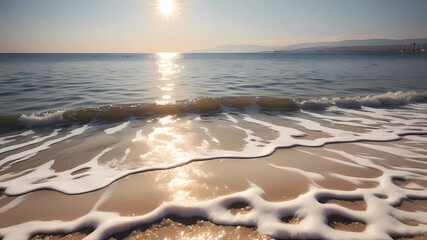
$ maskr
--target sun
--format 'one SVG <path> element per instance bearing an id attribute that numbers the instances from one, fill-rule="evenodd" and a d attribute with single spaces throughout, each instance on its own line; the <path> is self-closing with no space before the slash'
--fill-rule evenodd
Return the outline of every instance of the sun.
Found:
<path id="1" fill-rule="evenodd" d="M 175 4 L 174 0 L 158 0 L 158 8 L 162 14 L 167 15 L 171 14 L 174 10 L 175 8 Z"/>
<path id="2" fill-rule="evenodd" d="M 179 0 L 154 0 L 156 1 L 152 1 L 152 6 L 153 12 L 157 15 L 161 16 L 162 22 L 164 22 L 168 23 L 174 20 L 174 18 L 178 17 L 181 13 L 182 8 L 181 7 L 181 1 Z"/>

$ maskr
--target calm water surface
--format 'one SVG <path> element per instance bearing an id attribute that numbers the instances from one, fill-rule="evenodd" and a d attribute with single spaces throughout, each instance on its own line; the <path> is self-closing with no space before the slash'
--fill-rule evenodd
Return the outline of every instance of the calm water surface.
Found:
<path id="1" fill-rule="evenodd" d="M 54 110 L 71 109 L 101 106 L 112 104 L 135 103 L 152 103 L 165 104 L 180 100 L 201 97 L 245 96 L 270 96 L 290 98 L 307 98 L 377 94 L 393 91 L 427 90 L 427 54 L 375 53 L 255 53 L 253 54 L 0 54 L 0 115 L 25 114 Z"/>

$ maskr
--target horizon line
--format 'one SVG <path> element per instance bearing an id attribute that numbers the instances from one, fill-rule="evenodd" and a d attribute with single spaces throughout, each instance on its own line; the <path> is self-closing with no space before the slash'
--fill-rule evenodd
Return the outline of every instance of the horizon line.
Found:
<path id="1" fill-rule="evenodd" d="M 294 45 L 304 44 L 321 43 L 329 43 L 351 41 L 355 41 L 378 40 L 412 40 L 427 39 L 427 35 L 426 37 L 410 38 L 379 38 L 353 39 L 349 39 L 334 41 L 327 40 L 325 41 L 304 41 L 281 46 L 253 44 L 243 43 L 245 44 L 223 44 L 217 45 L 213 47 L 209 47 L 204 49 L 199 50 L 181 51 L 183 52 L 177 51 L 168 51 L 146 52 L 0 52 L 0 54 L 145 54 L 168 53 L 260 53 L 271 52 L 269 51 L 265 51 L 243 52 L 197 52 L 199 51 L 224 46 L 244 46 L 248 45 L 264 47 L 286 47 Z"/>

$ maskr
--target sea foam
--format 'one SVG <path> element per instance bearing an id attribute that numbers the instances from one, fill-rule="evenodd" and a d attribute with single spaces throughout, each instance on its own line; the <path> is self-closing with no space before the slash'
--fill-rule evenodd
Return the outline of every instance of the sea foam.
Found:
<path id="1" fill-rule="evenodd" d="M 70 194 L 77 194 L 96 190 L 107 186 L 116 180 L 135 173 L 176 167 L 197 160 L 205 160 L 217 158 L 250 158 L 266 156 L 273 153 L 278 148 L 288 148 L 296 146 L 319 147 L 329 143 L 367 141 L 387 141 L 398 140 L 402 135 L 427 134 L 425 108 L 427 104 L 415 104 L 413 109 L 410 104 L 404 109 L 381 109 L 365 107 L 361 109 L 346 109 L 331 107 L 322 113 L 305 111 L 290 116 L 286 114 L 267 115 L 263 113 L 248 114 L 244 113 L 222 113 L 216 116 L 200 117 L 196 115 L 177 117 L 169 116 L 143 121 L 136 119 L 127 121 L 113 127 L 109 124 L 93 124 L 50 131 L 44 136 L 37 136 L 33 139 L 17 144 L 10 144 L 0 149 L 5 155 L 0 161 L 4 169 L 14 170 L 16 163 L 37 159 L 39 153 L 48 150 L 55 152 L 63 149 L 55 149 L 55 145 L 67 140 L 68 144 L 80 144 L 81 139 L 94 147 L 85 150 L 88 157 L 81 155 L 80 164 L 62 172 L 50 167 L 54 162 L 61 163 L 62 159 L 40 159 L 40 166 L 33 169 L 27 174 L 13 172 L 0 175 L 0 187 L 5 188 L 5 194 L 18 195 L 38 189 L 53 189 Z M 71 158 L 78 149 L 69 153 Z M 82 173 L 76 174 L 81 169 L 88 169 Z M 11 150 L 16 151 L 12 154 L 6 154 Z M 44 179 L 49 175 L 52 179 Z"/>
<path id="2" fill-rule="evenodd" d="M 40 115 L 32 114 L 28 116 L 26 115 L 22 115 L 19 119 L 19 123 L 24 126 L 28 128 L 35 127 L 39 126 L 52 125 L 63 120 L 63 115 L 64 111 L 56 111 L 58 112 L 49 113 L 42 115 Z"/>
<path id="3" fill-rule="evenodd" d="M 399 157 L 418 164 L 424 164 L 425 150 L 415 144 L 408 147 L 394 144 L 393 147 L 370 144 L 361 141 L 390 141 L 405 138 L 416 143 L 426 143 L 422 135 L 427 134 L 426 103 L 409 104 L 413 97 L 398 93 L 390 95 L 407 102 L 404 108 L 382 108 L 362 106 L 358 108 L 344 108 L 334 104 L 321 111 L 303 110 L 291 113 L 279 111 L 237 112 L 218 112 L 214 114 L 198 114 L 159 116 L 141 119 L 128 119 L 124 122 L 116 124 L 102 122 L 68 126 L 40 131 L 25 131 L 2 137 L 6 141 L 17 139 L 3 144 L 0 152 L 0 186 L 7 195 L 19 195 L 40 189 L 50 189 L 69 194 L 80 194 L 106 187 L 121 178 L 136 173 L 178 167 L 197 160 L 206 160 L 218 158 L 250 158 L 268 156 L 278 148 L 291 148 L 296 146 L 319 147 L 338 156 L 333 158 L 318 156 L 331 162 L 357 168 L 373 169 L 382 173 L 380 176 L 368 179 L 378 184 L 371 188 L 358 188 L 352 191 L 325 189 L 317 183 L 326 177 L 321 174 L 287 166 L 271 164 L 270 167 L 286 172 L 291 171 L 304 176 L 312 182 L 309 191 L 292 200 L 277 202 L 266 201 L 263 197 L 263 189 L 255 184 L 245 191 L 202 201 L 171 201 L 162 204 L 153 211 L 144 215 L 132 217 L 120 216 L 116 213 L 100 211 L 97 207 L 109 197 L 108 190 L 90 212 L 79 218 L 71 221 L 32 221 L 0 229 L 0 234 L 7 239 L 25 239 L 39 232 L 75 231 L 87 224 L 96 228 L 87 239 L 100 239 L 143 223 L 150 223 L 169 215 L 204 218 L 216 224 L 256 226 L 259 232 L 275 238 L 386 239 L 397 236 L 421 235 L 427 232 L 426 225 L 408 226 L 397 219 L 421 221 L 427 217 L 425 212 L 405 212 L 394 207 L 404 198 L 423 199 L 427 193 L 425 187 L 413 183 L 411 188 L 402 188 L 394 183 L 395 179 L 412 179 L 425 180 L 425 170 L 406 166 L 385 166 L 376 162 L 383 159 L 379 156 L 366 156 L 327 147 L 332 143 L 351 143 L 363 148 Z M 366 225 L 365 231 L 344 233 L 329 227 L 328 216 L 339 215 Z M 363 199 L 368 206 L 366 211 L 356 211 L 336 205 L 322 203 L 321 198 Z M 254 209 L 248 213 L 232 215 L 227 207 L 233 202 L 247 202 Z M 367 179 L 330 172 L 334 178 L 359 183 Z M 282 218 L 292 216 L 302 219 L 298 225 L 283 224 Z M 20 203 L 19 197 L 0 209 L 0 213 L 8 211 Z M 79 162 L 76 166 L 68 160 L 76 156 Z M 53 159 L 45 159 L 46 151 L 51 151 Z M 31 163 L 29 169 L 22 169 L 24 162 Z M 65 167 L 58 169 L 56 165 Z"/>

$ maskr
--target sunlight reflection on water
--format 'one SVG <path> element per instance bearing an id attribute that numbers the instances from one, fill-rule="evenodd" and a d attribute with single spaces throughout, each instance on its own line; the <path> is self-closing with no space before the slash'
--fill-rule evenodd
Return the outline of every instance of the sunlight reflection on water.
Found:
<path id="1" fill-rule="evenodd" d="M 175 102 L 173 95 L 174 88 L 175 84 L 170 82 L 174 80 L 176 74 L 180 72 L 184 67 L 175 63 L 175 59 L 179 58 L 179 54 L 175 53 L 157 53 L 158 60 L 157 62 L 158 68 L 158 72 L 162 75 L 159 79 L 160 85 L 157 87 L 162 91 L 160 99 L 155 100 L 157 105 L 163 105 L 174 104 Z"/>

